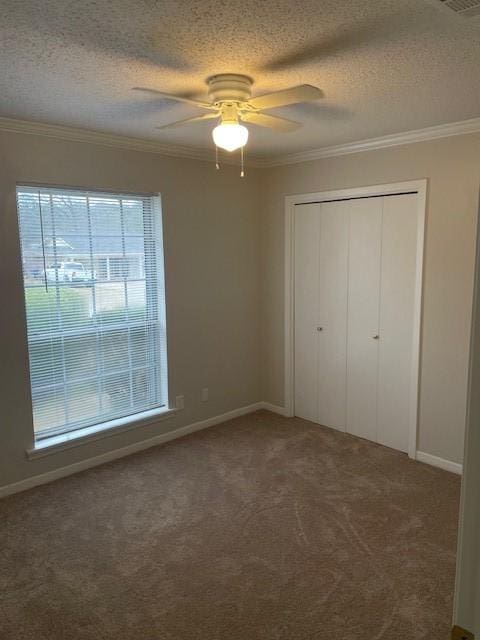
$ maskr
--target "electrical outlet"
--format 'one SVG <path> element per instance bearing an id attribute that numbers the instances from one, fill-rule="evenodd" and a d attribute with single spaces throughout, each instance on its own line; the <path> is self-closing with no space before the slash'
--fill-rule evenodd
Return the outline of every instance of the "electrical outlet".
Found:
<path id="1" fill-rule="evenodd" d="M 203 388 L 201 391 L 201 401 L 203 402 L 207 402 L 209 398 L 209 389 L 207 388 Z"/>
<path id="2" fill-rule="evenodd" d="M 179 395 L 177 396 L 176 397 L 176 409 L 179 410 L 183 410 L 185 405 L 184 404 L 184 397 L 183 395 Z"/>

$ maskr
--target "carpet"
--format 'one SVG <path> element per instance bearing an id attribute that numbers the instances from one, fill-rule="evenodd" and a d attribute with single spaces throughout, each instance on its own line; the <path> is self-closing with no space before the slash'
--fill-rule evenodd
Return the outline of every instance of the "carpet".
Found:
<path id="1" fill-rule="evenodd" d="M 460 477 L 410 460 L 402 453 L 298 419 L 288 419 L 261 411 L 0 501 L 0 639 L 7 640 L 391 640 L 448 639 L 451 624 Z"/>

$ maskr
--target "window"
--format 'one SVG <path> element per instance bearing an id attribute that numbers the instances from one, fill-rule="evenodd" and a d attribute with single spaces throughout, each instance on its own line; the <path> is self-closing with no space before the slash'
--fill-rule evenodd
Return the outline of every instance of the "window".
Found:
<path id="1" fill-rule="evenodd" d="M 166 338 L 160 199 L 151 196 L 125 195 L 45 188 L 17 187 L 17 199 L 23 268 L 34 431 L 38 439 L 167 406 Z"/>

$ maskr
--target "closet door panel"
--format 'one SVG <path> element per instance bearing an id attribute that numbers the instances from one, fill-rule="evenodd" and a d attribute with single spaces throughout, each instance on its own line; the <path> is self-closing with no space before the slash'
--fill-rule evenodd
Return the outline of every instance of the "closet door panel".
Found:
<path id="1" fill-rule="evenodd" d="M 318 336 L 318 422 L 323 425 L 344 431 L 346 426 L 346 348 L 347 312 L 348 252 L 348 236 L 349 202 L 336 202 L 321 204 L 319 287 L 319 325 L 322 329 Z"/>
<path id="2" fill-rule="evenodd" d="M 295 294 L 294 319 L 295 361 L 294 367 L 295 383 L 295 415 L 317 422 L 318 357 L 317 353 L 318 341 L 318 333 L 316 329 L 318 320 L 319 264 L 320 204 L 311 205 L 300 205 L 295 208 L 294 223 L 294 288 Z"/>
<path id="3" fill-rule="evenodd" d="M 382 197 L 350 201 L 348 312 L 347 363 L 347 432 L 373 441 L 377 441 L 377 380 L 379 340 L 375 338 L 379 332 L 379 295 L 381 247 Z"/>
<path id="4" fill-rule="evenodd" d="M 382 233 L 382 251 L 380 309 L 379 375 L 378 390 L 378 443 L 406 452 L 408 451 L 409 419 L 411 400 L 411 385 L 413 346 L 414 300 L 417 236 L 417 198 L 415 194 L 385 197 L 384 202 Z"/>

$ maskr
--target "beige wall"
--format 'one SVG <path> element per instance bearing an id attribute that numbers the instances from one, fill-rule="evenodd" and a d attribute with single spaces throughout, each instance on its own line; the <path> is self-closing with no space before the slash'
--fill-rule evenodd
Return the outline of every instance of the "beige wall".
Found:
<path id="1" fill-rule="evenodd" d="M 456 462 L 462 461 L 468 347 L 473 283 L 475 229 L 478 206 L 480 163 L 480 135 L 465 136 L 271 169 L 250 169 L 245 180 L 239 178 L 237 168 L 225 166 L 217 173 L 212 164 L 24 134 L 0 133 L 0 287 L 2 291 L 0 321 L 0 486 L 5 485 L 95 456 L 223 412 L 262 400 L 283 405 L 284 325 L 284 195 L 401 181 L 427 177 L 429 181 L 426 245 L 419 449 Z M 185 394 L 186 408 L 175 417 L 27 462 L 25 450 L 33 445 L 24 321 L 24 309 L 15 202 L 15 183 L 27 182 L 117 190 L 161 193 L 164 211 L 170 395 Z M 200 403 L 200 388 L 210 387 L 210 401 Z"/>
<path id="2" fill-rule="evenodd" d="M 262 227 L 263 319 L 262 324 L 263 400 L 283 406 L 284 393 L 284 196 L 326 190 L 389 183 L 424 178 L 429 178 L 425 257 L 420 401 L 419 450 L 456 462 L 462 462 L 467 382 L 467 371 L 473 284 L 475 236 L 479 197 L 480 159 L 480 135 L 470 135 L 408 145 L 264 170 L 262 178 Z"/>
<path id="3" fill-rule="evenodd" d="M 155 154 L 127 151 L 82 143 L 75 143 L 38 136 L 0 133 L 0 285 L 1 289 L 0 336 L 0 486 L 8 484 L 115 449 L 201 419 L 260 401 L 259 354 L 259 265 L 258 204 L 259 170 L 249 170 L 246 179 L 240 179 L 238 167 L 225 166 L 217 173 L 212 163 L 162 157 Z M 164 214 L 170 395 L 184 394 L 186 409 L 173 418 L 28 462 L 24 451 L 33 445 L 24 325 L 24 312 L 15 200 L 15 185 L 18 181 L 138 192 L 161 192 Z M 201 387 L 209 387 L 210 401 L 200 403 Z"/>

